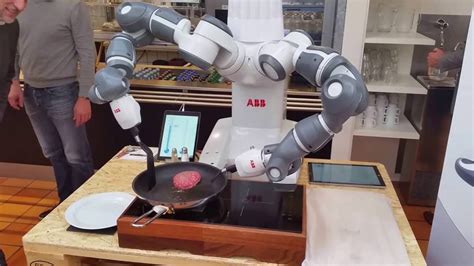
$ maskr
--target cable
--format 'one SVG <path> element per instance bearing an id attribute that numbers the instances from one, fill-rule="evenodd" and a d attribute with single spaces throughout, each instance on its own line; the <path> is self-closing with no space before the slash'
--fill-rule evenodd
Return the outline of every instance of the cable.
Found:
<path id="1" fill-rule="evenodd" d="M 148 187 L 149 191 L 153 189 L 155 187 L 156 183 L 155 169 L 154 162 L 154 158 L 152 150 L 144 143 L 141 140 L 139 136 L 139 129 L 136 127 L 130 128 L 130 132 L 136 142 L 142 149 L 146 154 L 147 156 L 147 167 L 148 183 Z"/>

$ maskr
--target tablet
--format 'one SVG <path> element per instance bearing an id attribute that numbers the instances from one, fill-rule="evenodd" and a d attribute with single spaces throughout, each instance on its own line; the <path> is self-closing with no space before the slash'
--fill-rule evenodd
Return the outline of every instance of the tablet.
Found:
<path id="1" fill-rule="evenodd" d="M 376 166 L 339 164 L 321 163 L 309 163 L 308 166 L 310 177 L 309 176 L 310 182 L 319 183 L 338 184 L 351 185 L 364 186 L 385 187 L 385 184 L 381 175 Z"/>
<path id="2" fill-rule="evenodd" d="M 189 158 L 192 162 L 194 160 L 194 156 L 197 146 L 200 118 L 200 113 L 198 112 L 165 111 L 161 131 L 158 156 L 159 159 L 166 159 L 171 158 L 172 149 L 176 148 L 178 152 L 178 158 L 181 158 L 182 148 L 187 147 Z"/>

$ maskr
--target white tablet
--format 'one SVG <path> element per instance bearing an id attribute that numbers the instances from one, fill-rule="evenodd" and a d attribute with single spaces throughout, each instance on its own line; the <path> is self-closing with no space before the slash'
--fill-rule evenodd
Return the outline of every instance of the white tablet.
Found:
<path id="1" fill-rule="evenodd" d="M 194 161 L 194 155 L 196 150 L 199 130 L 200 116 L 200 112 L 193 112 L 169 111 L 165 111 L 162 126 L 158 157 L 160 159 L 166 159 L 171 158 L 172 149 L 176 148 L 178 152 L 178 158 L 181 158 L 182 148 L 186 147 L 188 151 L 189 159 Z"/>

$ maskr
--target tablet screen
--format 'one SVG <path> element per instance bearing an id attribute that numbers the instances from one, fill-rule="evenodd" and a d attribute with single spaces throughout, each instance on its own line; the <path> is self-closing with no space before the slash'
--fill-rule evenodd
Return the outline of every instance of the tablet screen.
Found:
<path id="1" fill-rule="evenodd" d="M 382 178 L 376 166 L 353 165 L 335 164 L 309 163 L 310 177 L 311 182 L 323 183 L 346 184 L 355 185 L 378 186 L 385 186 Z"/>
<path id="2" fill-rule="evenodd" d="M 198 130 L 200 114 L 196 112 L 182 112 L 166 111 L 164 118 L 161 135 L 159 157 L 162 158 L 170 158 L 172 153 L 173 147 L 177 149 L 179 159 L 181 156 L 182 147 L 187 147 L 189 158 L 193 159 L 196 147 L 198 134 Z"/>

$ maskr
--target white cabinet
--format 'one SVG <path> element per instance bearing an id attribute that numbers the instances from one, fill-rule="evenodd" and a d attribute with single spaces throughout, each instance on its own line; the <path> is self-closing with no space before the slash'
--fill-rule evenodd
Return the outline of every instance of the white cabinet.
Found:
<path id="1" fill-rule="evenodd" d="M 348 158 L 333 156 L 332 159 L 348 159 L 379 162 L 385 165 L 391 178 L 396 180 L 400 177 L 395 171 L 399 145 L 401 139 L 409 139 L 416 140 L 420 137 L 418 132 L 403 114 L 407 94 L 418 94 L 422 95 L 427 93 L 426 89 L 414 78 L 410 75 L 411 63 L 413 55 L 414 45 L 435 45 L 434 40 L 416 32 L 417 15 L 414 19 L 414 24 L 411 31 L 407 33 L 399 33 L 394 30 L 388 33 L 374 32 L 366 32 L 370 5 L 374 5 L 375 0 L 356 0 L 348 2 L 344 36 L 343 54 L 361 70 L 363 54 L 366 47 L 381 48 L 393 48 L 398 50 L 399 57 L 397 78 L 391 84 L 382 81 L 368 82 L 367 87 L 370 93 L 396 93 L 400 95 L 401 103 L 400 102 L 401 113 L 399 125 L 391 127 L 380 125 L 374 128 L 363 128 L 355 125 L 354 121 L 347 123 L 353 126 L 346 126 L 343 133 L 345 137 L 350 134 L 352 148 Z M 332 148 L 340 151 L 348 141 L 337 139 Z M 362 34 L 362 36 L 353 36 L 356 34 Z M 356 33 L 351 30 L 356 28 Z"/>
<path id="2" fill-rule="evenodd" d="M 362 128 L 356 128 L 354 131 L 354 136 L 378 137 L 385 138 L 408 139 L 419 139 L 420 136 L 408 119 L 403 115 L 400 117 L 400 121 L 398 125 L 394 127 L 390 127 L 383 125 L 372 129 Z"/>
<path id="3" fill-rule="evenodd" d="M 368 44 L 391 44 L 414 45 L 435 45 L 435 40 L 429 38 L 419 33 L 415 32 L 404 33 L 392 32 L 387 33 L 373 32 L 368 32 L 366 36 L 365 43 Z"/>
<path id="4" fill-rule="evenodd" d="M 355 136 L 378 137 L 384 138 L 407 139 L 419 139 L 419 134 L 408 120 L 403 114 L 405 103 L 405 94 L 427 94 L 427 90 L 414 78 L 410 74 L 414 45 L 434 45 L 435 41 L 415 31 L 417 22 L 415 18 L 414 24 L 410 32 L 404 33 L 397 32 L 394 28 L 391 32 L 378 32 L 376 28 L 371 32 L 367 32 L 364 39 L 363 50 L 367 48 L 379 48 L 397 49 L 399 60 L 396 78 L 390 83 L 383 81 L 376 81 L 368 82 L 367 85 L 369 92 L 378 93 L 394 93 L 401 94 L 402 101 L 400 105 L 401 112 L 399 125 L 388 127 L 385 125 L 378 125 L 374 128 L 365 128 L 356 125 L 353 134 Z M 368 5 L 367 16 L 374 16 L 369 10 L 377 10 L 377 6 L 381 1 L 368 0 Z M 411 4 L 412 9 L 417 7 Z M 398 5 L 408 4 L 405 2 Z M 390 3 L 388 0 L 383 3 Z M 372 19 L 368 17 L 366 21 Z"/>
<path id="5" fill-rule="evenodd" d="M 390 93 L 413 94 L 427 94 L 427 90 L 416 80 L 409 74 L 398 74 L 396 80 L 393 84 L 388 84 L 383 81 L 378 81 L 367 84 L 367 88 L 369 92 L 382 93 Z"/>

